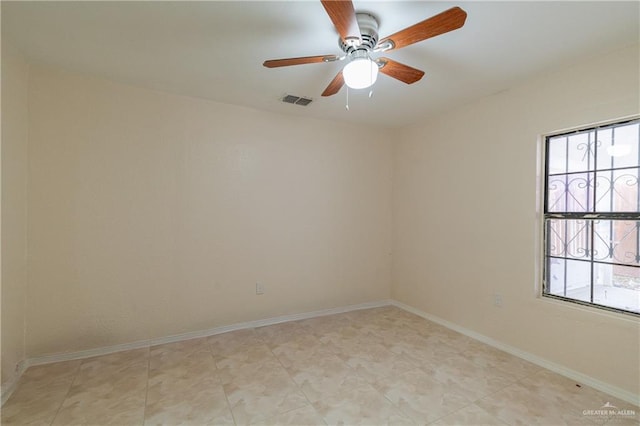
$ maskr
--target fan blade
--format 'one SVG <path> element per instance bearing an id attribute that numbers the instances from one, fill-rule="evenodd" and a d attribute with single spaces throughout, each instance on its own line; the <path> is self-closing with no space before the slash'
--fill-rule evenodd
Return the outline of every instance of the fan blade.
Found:
<path id="1" fill-rule="evenodd" d="M 343 40 L 356 40 L 361 41 L 361 33 L 358 24 L 354 7 L 351 0 L 321 0 L 321 2 L 334 25 Z"/>
<path id="2" fill-rule="evenodd" d="M 327 87 L 322 94 L 323 97 L 330 96 L 334 95 L 334 94 L 338 93 L 344 84 L 344 80 L 343 75 L 341 70 L 330 83 Z"/>
<path id="3" fill-rule="evenodd" d="M 384 65 L 380 69 L 381 72 L 391 77 L 401 81 L 407 84 L 411 84 L 417 82 L 423 77 L 424 73 L 423 71 L 419 70 L 387 58 L 379 58 L 378 61 Z"/>
<path id="4" fill-rule="evenodd" d="M 314 63 L 327 62 L 332 62 L 337 60 L 339 56 L 333 55 L 322 55 L 320 56 L 315 56 L 292 58 L 281 59 L 273 60 L 268 60 L 263 63 L 263 66 L 270 68 Z"/>
<path id="5" fill-rule="evenodd" d="M 465 11 L 458 7 L 454 7 L 398 32 L 381 40 L 377 45 L 382 45 L 391 41 L 392 48 L 384 50 L 398 49 L 460 28 L 464 25 L 467 15 Z"/>

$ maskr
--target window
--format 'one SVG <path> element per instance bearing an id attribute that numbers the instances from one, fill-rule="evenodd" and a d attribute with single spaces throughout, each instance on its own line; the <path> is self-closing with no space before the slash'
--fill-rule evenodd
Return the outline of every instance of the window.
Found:
<path id="1" fill-rule="evenodd" d="M 568 133 L 546 136 L 545 143 L 544 258 L 544 273 L 543 296 L 551 297 L 616 311 L 640 315 L 640 119 L 582 129 Z"/>

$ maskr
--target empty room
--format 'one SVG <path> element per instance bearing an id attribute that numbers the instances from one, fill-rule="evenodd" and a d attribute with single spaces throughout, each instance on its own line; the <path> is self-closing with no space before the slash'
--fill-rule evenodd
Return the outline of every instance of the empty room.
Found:
<path id="1" fill-rule="evenodd" d="M 640 1 L 507 2 L 344 1 L 1 1 L 1 424 L 11 425 L 640 425 Z"/>

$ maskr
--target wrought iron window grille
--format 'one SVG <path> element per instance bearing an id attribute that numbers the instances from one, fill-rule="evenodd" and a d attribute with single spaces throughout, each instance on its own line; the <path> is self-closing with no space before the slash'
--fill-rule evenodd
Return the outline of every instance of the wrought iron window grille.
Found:
<path id="1" fill-rule="evenodd" d="M 543 296 L 627 314 L 640 315 L 640 118 L 599 126 L 595 126 L 560 134 L 549 135 L 545 139 L 544 230 L 544 253 Z"/>

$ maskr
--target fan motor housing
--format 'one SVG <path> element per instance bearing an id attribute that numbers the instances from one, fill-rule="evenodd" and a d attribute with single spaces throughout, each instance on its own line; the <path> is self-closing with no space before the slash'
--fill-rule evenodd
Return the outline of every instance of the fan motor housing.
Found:
<path id="1" fill-rule="evenodd" d="M 365 50 L 369 52 L 373 50 L 377 44 L 378 40 L 378 21 L 373 15 L 366 13 L 357 13 L 356 16 L 361 34 L 361 43 L 357 45 L 348 44 L 340 38 L 338 42 L 340 49 L 348 55 L 358 50 Z"/>

